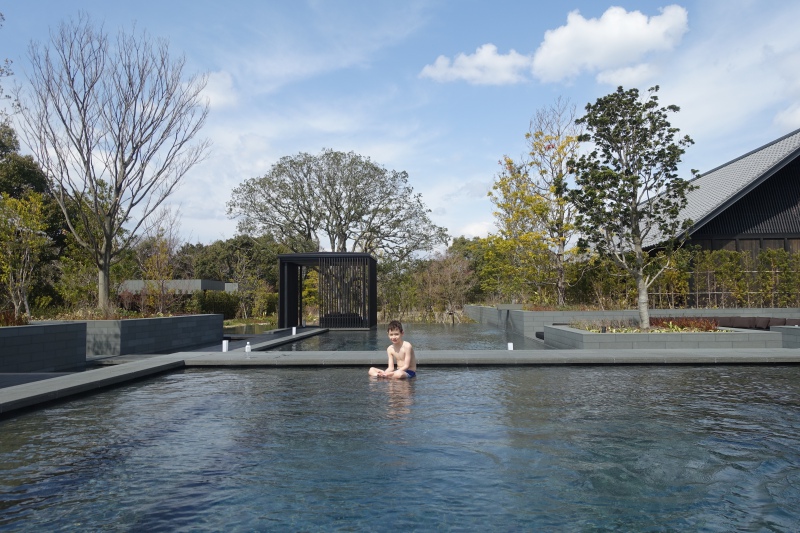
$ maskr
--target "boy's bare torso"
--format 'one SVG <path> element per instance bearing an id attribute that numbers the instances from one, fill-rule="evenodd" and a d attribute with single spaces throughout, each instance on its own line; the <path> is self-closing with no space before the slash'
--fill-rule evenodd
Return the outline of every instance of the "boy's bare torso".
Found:
<path id="1" fill-rule="evenodd" d="M 409 341 L 403 341 L 399 347 L 393 344 L 388 347 L 387 350 L 388 355 L 394 359 L 395 363 L 395 368 L 399 369 L 404 367 L 409 370 L 416 371 L 416 362 L 414 352 Z M 409 363 L 406 367 L 405 363 Z"/>

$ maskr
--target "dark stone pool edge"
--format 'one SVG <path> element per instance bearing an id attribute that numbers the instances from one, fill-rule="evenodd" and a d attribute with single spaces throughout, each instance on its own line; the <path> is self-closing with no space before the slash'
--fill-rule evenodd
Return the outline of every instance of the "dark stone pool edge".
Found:
<path id="1" fill-rule="evenodd" d="M 317 367 L 364 367 L 385 365 L 385 354 L 378 352 L 343 352 L 339 351 L 303 352 L 246 352 L 237 350 L 229 352 L 182 352 L 143 359 L 0 389 L 0 418 L 17 411 L 32 408 L 63 399 L 178 369 L 196 367 Z M 616 352 L 583 350 L 445 351 L 421 351 L 417 354 L 421 380 L 426 366 L 478 367 L 483 366 L 534 365 L 712 365 L 777 365 L 800 364 L 800 350 L 784 348 L 760 349 L 707 349 L 691 350 L 647 349 L 621 350 Z"/>

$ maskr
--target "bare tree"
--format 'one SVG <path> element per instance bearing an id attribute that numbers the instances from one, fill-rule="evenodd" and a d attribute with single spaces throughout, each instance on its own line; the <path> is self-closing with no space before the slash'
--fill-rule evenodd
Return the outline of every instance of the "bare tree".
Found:
<path id="1" fill-rule="evenodd" d="M 14 73 L 11 68 L 11 60 L 6 58 L 0 62 L 0 79 L 6 77 L 10 76 Z M 0 109 L 0 123 L 4 123 L 8 121 L 8 116 L 5 109 Z M 10 98 L 5 92 L 1 83 L 0 85 L 0 100 L 4 100 Z M 3 14 L 0 12 L 0 28 L 1 28 L 5 19 Z"/>
<path id="2" fill-rule="evenodd" d="M 88 250 L 98 270 L 98 306 L 109 311 L 109 268 L 131 244 L 142 224 L 175 189 L 190 168 L 203 159 L 209 145 L 207 140 L 191 143 L 206 119 L 209 107 L 200 95 L 206 84 L 205 75 L 184 78 L 185 58 L 171 58 L 167 42 L 136 30 L 120 31 L 115 41 L 86 15 L 81 13 L 78 18 L 62 23 L 46 44 L 31 43 L 28 54 L 31 64 L 28 90 L 18 87 L 16 91 L 24 136 L 48 176 L 52 190 L 79 245 Z"/>
<path id="3" fill-rule="evenodd" d="M 461 310 L 465 304 L 469 293 L 477 282 L 475 274 L 470 268 L 469 261 L 462 255 L 448 250 L 446 253 L 436 253 L 428 267 L 429 274 L 437 283 L 436 296 L 448 314 L 454 314 L 457 310 Z"/>

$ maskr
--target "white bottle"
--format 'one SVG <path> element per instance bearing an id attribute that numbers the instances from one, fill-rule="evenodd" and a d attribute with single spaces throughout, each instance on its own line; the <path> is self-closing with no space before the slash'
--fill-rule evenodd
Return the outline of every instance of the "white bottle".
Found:
<path id="1" fill-rule="evenodd" d="M 245 352 L 251 352 L 251 346 L 249 340 L 246 344 L 245 348 Z"/>

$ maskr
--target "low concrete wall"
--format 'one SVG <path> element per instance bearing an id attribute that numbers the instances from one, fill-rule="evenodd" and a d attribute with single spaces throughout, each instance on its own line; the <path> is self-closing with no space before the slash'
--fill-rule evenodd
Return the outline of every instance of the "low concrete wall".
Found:
<path id="1" fill-rule="evenodd" d="M 223 336 L 223 314 L 194 315 L 158 318 L 86 321 L 86 333 L 85 352 L 86 356 L 140 354 L 174 351 L 198 345 L 221 343 Z"/>
<path id="2" fill-rule="evenodd" d="M 606 311 L 530 311 L 499 309 L 494 307 L 467 305 L 464 309 L 465 314 L 475 321 L 519 334 L 534 339 L 537 332 L 544 332 L 545 325 L 568 324 L 574 321 L 617 320 L 638 319 L 638 310 Z M 678 317 L 682 316 L 701 317 L 740 316 L 771 317 L 800 318 L 800 308 L 737 308 L 733 309 L 650 309 L 650 317 Z"/>
<path id="3" fill-rule="evenodd" d="M 544 326 L 545 345 L 551 348 L 564 349 L 616 350 L 625 349 L 672 349 L 735 348 L 783 348 L 782 336 L 780 332 L 731 329 L 724 332 L 670 333 L 595 333 L 564 326 Z"/>
<path id="4" fill-rule="evenodd" d="M 778 332 L 782 334 L 783 343 L 782 348 L 800 348 L 800 327 L 794 326 L 772 326 L 769 331 Z"/>
<path id="5" fill-rule="evenodd" d="M 85 365 L 85 353 L 87 338 L 86 324 L 79 322 L 66 322 L 55 324 L 38 324 L 0 328 L 0 372 L 7 373 L 40 372 L 60 372 L 81 370 Z"/>

